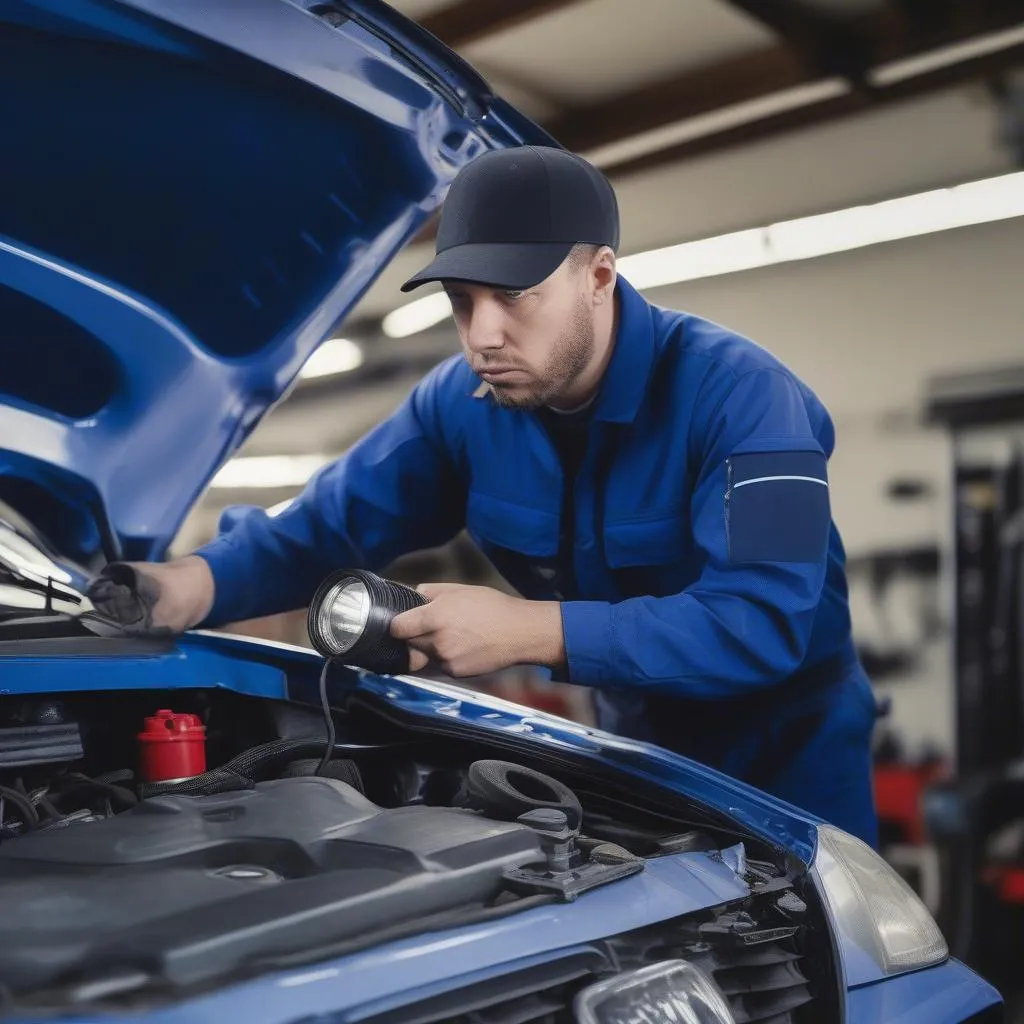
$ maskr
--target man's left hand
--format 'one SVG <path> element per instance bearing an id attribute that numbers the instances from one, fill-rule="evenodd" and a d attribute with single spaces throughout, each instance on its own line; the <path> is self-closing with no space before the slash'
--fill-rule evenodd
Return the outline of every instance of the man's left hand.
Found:
<path id="1" fill-rule="evenodd" d="M 530 664 L 557 667 L 565 659 L 560 605 L 555 602 L 536 602 L 510 596 L 491 588 L 456 584 L 423 584 L 417 590 L 428 599 L 428 603 L 397 616 L 391 626 L 391 636 L 407 641 L 410 648 L 410 671 L 420 671 L 433 661 L 445 674 L 454 677 L 470 677 L 488 674 L 519 664 Z"/>

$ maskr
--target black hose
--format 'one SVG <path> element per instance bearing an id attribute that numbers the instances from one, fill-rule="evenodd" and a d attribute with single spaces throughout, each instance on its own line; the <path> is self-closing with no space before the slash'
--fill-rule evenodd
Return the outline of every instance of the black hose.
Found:
<path id="1" fill-rule="evenodd" d="M 189 796 L 206 796 L 221 793 L 253 789 L 255 784 L 253 780 L 233 771 L 229 771 L 225 768 L 211 770 L 200 775 L 177 782 L 165 782 L 143 783 L 139 785 L 139 793 L 143 799 L 156 796 L 177 794 Z"/>
<path id="2" fill-rule="evenodd" d="M 177 783 L 163 782 L 143 784 L 139 789 L 144 797 L 176 793 L 187 795 L 202 795 L 253 788 L 255 782 L 278 776 L 289 763 L 297 759 L 322 756 L 324 748 L 324 740 L 309 738 L 305 739 L 279 739 L 249 749 L 219 768 Z M 332 736 L 328 753 L 333 753 L 337 747 Z"/>
<path id="3" fill-rule="evenodd" d="M 63 800 L 80 788 L 92 789 L 114 800 L 126 808 L 138 804 L 138 797 L 130 790 L 122 786 L 100 781 L 78 772 L 70 772 L 58 779 L 55 797 Z"/>
<path id="4" fill-rule="evenodd" d="M 60 820 L 64 816 L 47 797 L 47 786 L 30 793 L 25 786 L 23 780 L 19 777 L 16 781 L 16 789 L 29 799 L 36 808 L 38 813 L 41 807 L 48 817 Z"/>
<path id="5" fill-rule="evenodd" d="M 322 775 L 331 757 L 336 739 L 336 734 L 333 716 L 329 703 L 326 686 L 327 677 L 331 662 L 331 658 L 324 658 L 324 665 L 319 678 L 319 694 L 324 717 L 327 734 L 327 741 L 315 775 Z"/>
<path id="6" fill-rule="evenodd" d="M 6 786 L 0 786 L 0 798 L 11 804 L 20 811 L 24 822 L 30 828 L 36 827 L 39 822 L 39 815 L 30 798 L 17 790 Z"/>

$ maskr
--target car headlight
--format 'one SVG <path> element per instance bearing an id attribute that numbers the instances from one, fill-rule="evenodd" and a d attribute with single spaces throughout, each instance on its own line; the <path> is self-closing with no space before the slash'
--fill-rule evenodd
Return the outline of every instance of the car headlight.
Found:
<path id="1" fill-rule="evenodd" d="M 861 840 L 831 826 L 819 826 L 817 851 L 814 865 L 837 925 L 842 933 L 873 959 L 884 974 L 891 975 L 940 963 L 949 957 L 948 945 L 932 916 L 908 883 L 877 853 Z"/>
<path id="2" fill-rule="evenodd" d="M 699 969 L 686 961 L 674 960 L 659 963 L 596 983 L 581 991 L 576 997 L 574 1006 L 578 1024 L 735 1024 L 735 1020 L 724 998 L 711 980 Z"/>

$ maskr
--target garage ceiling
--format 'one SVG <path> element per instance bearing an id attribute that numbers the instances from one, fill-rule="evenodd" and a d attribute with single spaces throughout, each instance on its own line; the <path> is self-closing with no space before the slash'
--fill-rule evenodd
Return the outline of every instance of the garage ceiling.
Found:
<path id="1" fill-rule="evenodd" d="M 555 115 L 630 94 L 636 89 L 749 52 L 773 42 L 772 34 L 752 18 L 714 0 L 642 0 L 642 9 L 624 6 L 621 0 L 587 0 L 563 5 L 552 13 L 468 44 L 462 52 L 492 83 L 504 82 L 521 91 L 525 112 L 551 123 Z M 628 21 L 628 45 L 623 46 L 624 14 Z M 642 13 L 642 17 L 628 18 L 627 11 Z"/>
<path id="2" fill-rule="evenodd" d="M 392 5 L 459 51 L 508 99 L 548 129 L 564 146 L 591 157 L 614 180 L 622 208 L 624 253 L 921 189 L 949 184 L 1009 167 L 1009 154 L 999 150 L 988 86 L 1024 61 L 1024 0 L 628 0 L 391 0 Z M 362 341 L 368 357 L 358 372 L 301 384 L 258 429 L 243 454 L 336 453 L 388 413 L 427 367 L 455 348 L 447 329 L 401 344 L 380 335 L 381 317 L 407 300 L 397 285 L 432 254 L 433 229 L 428 227 L 383 274 L 345 324 L 345 333 Z M 217 511 L 231 500 L 268 504 L 295 492 L 286 488 L 272 492 L 208 491 L 182 540 L 189 544 L 209 532 Z"/>

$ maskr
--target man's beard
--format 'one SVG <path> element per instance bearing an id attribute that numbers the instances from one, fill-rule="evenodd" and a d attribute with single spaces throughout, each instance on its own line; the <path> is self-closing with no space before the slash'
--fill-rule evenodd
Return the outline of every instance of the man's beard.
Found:
<path id="1" fill-rule="evenodd" d="M 582 295 L 565 328 L 556 341 L 538 381 L 520 385 L 492 384 L 491 391 L 496 402 L 505 408 L 534 409 L 551 404 L 567 391 L 592 361 L 596 345 L 595 328 L 592 314 Z"/>

